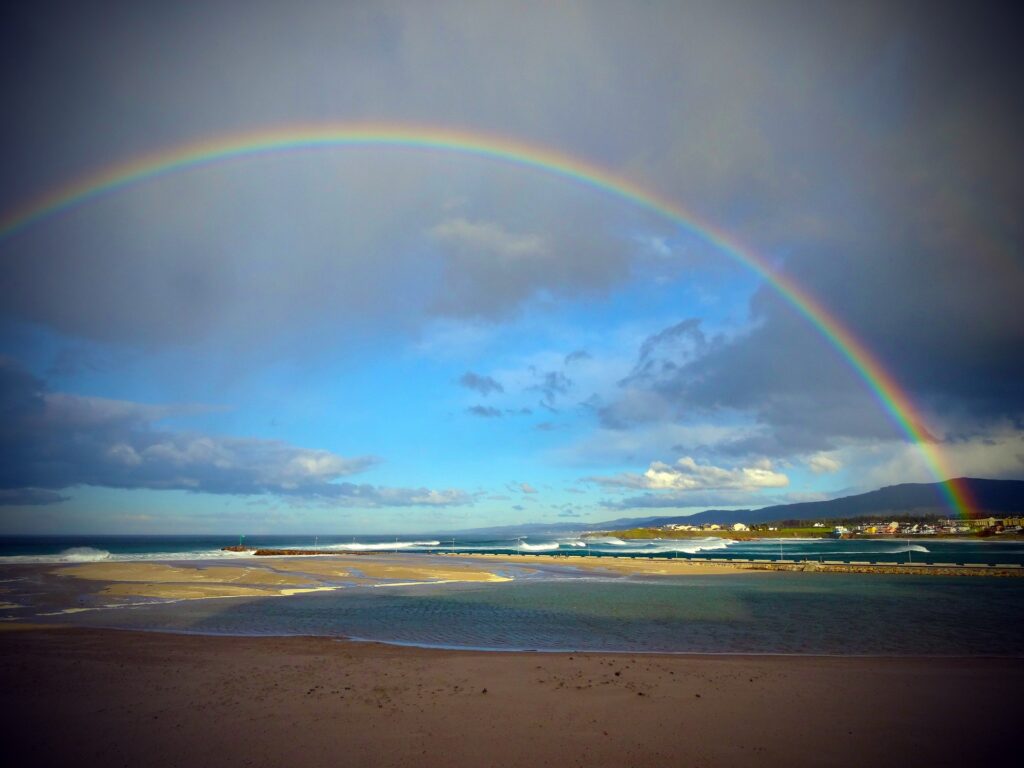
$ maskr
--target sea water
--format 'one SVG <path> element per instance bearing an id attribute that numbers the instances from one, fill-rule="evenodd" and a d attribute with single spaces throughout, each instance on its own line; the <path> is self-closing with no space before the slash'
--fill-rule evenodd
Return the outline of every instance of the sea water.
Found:
<path id="1" fill-rule="evenodd" d="M 435 584 L 381 589 L 364 587 L 278 598 L 198 600 L 62 615 L 59 620 L 94 626 L 223 635 L 314 635 L 434 647 L 502 650 L 778 654 L 953 655 L 1024 656 L 1024 579 L 1004 579 L 768 572 L 704 576 L 644 578 L 555 575 L 549 572 L 511 582 L 480 584 Z"/>
<path id="2" fill-rule="evenodd" d="M 775 560 L 901 563 L 1007 564 L 1024 566 L 1024 541 L 995 536 L 985 539 L 949 539 L 921 536 L 910 539 L 761 539 L 738 541 L 711 535 L 697 538 L 624 540 L 615 537 L 581 538 L 575 535 L 490 538 L 449 534 L 421 535 L 395 536 L 89 536 L 36 536 L 0 537 L 0 563 L 63 562 L 84 562 L 104 560 L 192 560 L 237 558 L 246 554 L 223 551 L 224 546 L 243 544 L 255 548 L 314 548 L 340 552 L 396 552 L 515 554 L 554 554 L 567 556 L 638 557 L 692 559 Z"/>

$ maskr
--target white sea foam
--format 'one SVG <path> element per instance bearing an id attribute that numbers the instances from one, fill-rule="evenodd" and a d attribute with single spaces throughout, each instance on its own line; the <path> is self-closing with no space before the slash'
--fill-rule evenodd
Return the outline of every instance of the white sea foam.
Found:
<path id="1" fill-rule="evenodd" d="M 552 542 L 537 544 L 530 544 L 523 542 L 519 544 L 519 549 L 526 551 L 548 551 L 557 550 L 560 545 L 556 542 Z"/>
<path id="2" fill-rule="evenodd" d="M 735 543 L 731 540 L 712 537 L 697 539 L 665 540 L 661 539 L 647 540 L 636 540 L 629 545 L 619 547 L 614 551 L 625 554 L 654 554 L 676 553 L 695 554 L 706 551 L 724 550 Z"/>
<path id="3" fill-rule="evenodd" d="M 207 550 L 172 552 L 128 553 L 111 553 L 104 550 L 85 547 L 68 549 L 56 554 L 8 556 L 0 557 L 0 564 L 43 564 L 108 561 L 115 562 L 160 561 L 182 561 L 223 559 L 252 557 L 252 552 L 227 552 L 219 550 Z"/>
<path id="4" fill-rule="evenodd" d="M 320 550 L 343 551 L 387 551 L 397 549 L 405 549 L 415 547 L 435 547 L 441 543 L 437 540 L 430 540 L 428 541 L 403 541 L 368 543 L 363 543 L 357 542 L 323 545 L 316 546 L 316 549 Z"/>
<path id="5" fill-rule="evenodd" d="M 784 543 L 801 543 L 805 544 L 826 543 L 838 541 L 830 537 L 794 537 L 777 537 L 771 538 L 767 537 L 745 542 L 746 544 L 769 543 L 773 544 Z"/>
<path id="6" fill-rule="evenodd" d="M 928 553 L 931 551 L 922 545 L 914 544 L 910 544 L 901 546 L 891 549 L 884 550 L 884 554 L 896 554 L 912 552 L 919 552 Z"/>
<path id="7" fill-rule="evenodd" d="M 615 546 L 628 546 L 628 543 L 619 538 L 610 536 L 603 536 L 601 537 L 597 537 L 589 538 L 588 540 L 591 545 L 601 545 L 603 544 Z"/>
<path id="8" fill-rule="evenodd" d="M 85 546 L 87 547 L 74 547 L 67 549 L 62 552 L 58 556 L 60 562 L 93 562 L 111 559 L 111 554 L 109 551 Z"/>
<path id="9" fill-rule="evenodd" d="M 575 540 L 565 540 L 558 542 L 563 546 L 579 548 L 587 547 L 587 543 L 583 541 L 573 539 Z"/>

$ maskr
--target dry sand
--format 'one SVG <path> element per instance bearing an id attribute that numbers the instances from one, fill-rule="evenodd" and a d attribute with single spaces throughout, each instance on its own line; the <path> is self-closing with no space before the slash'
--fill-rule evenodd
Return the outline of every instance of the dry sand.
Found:
<path id="1" fill-rule="evenodd" d="M 315 638 L 224 638 L 78 629 L 29 629 L 0 633 L 0 682 L 4 752 L 11 764 L 87 766 L 417 766 L 804 766 L 1011 765 L 1017 753 L 1013 717 L 1024 676 L 1021 660 L 878 659 L 794 657 L 712 657 L 454 652 L 392 647 Z"/>

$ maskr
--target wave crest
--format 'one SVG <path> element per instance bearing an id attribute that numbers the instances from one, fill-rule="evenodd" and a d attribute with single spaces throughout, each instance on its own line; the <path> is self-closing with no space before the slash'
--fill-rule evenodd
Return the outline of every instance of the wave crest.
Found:
<path id="1" fill-rule="evenodd" d="M 402 549 L 414 547 L 434 547 L 439 545 L 441 541 L 435 540 L 428 541 L 403 541 L 368 543 L 361 543 L 357 542 L 337 544 L 323 545 L 319 546 L 318 549 L 343 551 L 385 551 L 397 549 Z"/>
<path id="2" fill-rule="evenodd" d="M 519 549 L 526 551 L 550 551 L 559 549 L 559 544 L 556 542 L 537 544 L 530 544 L 523 542 L 519 544 Z"/>
<path id="3" fill-rule="evenodd" d="M 72 547 L 61 552 L 59 556 L 59 562 L 93 562 L 107 560 L 111 558 L 111 553 L 108 551 L 91 547 Z"/>
<path id="4" fill-rule="evenodd" d="M 588 540 L 591 545 L 599 545 L 604 544 L 616 546 L 628 546 L 627 542 L 619 538 L 611 536 L 602 536 L 600 537 L 589 537 Z"/>

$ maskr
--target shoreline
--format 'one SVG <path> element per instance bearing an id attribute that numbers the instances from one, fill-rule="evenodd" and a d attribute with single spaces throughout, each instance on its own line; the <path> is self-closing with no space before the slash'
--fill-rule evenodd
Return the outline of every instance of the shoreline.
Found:
<path id="1" fill-rule="evenodd" d="M 494 555 L 482 553 L 461 554 L 440 553 L 443 557 L 480 558 L 490 561 L 497 558 L 516 563 L 578 566 L 592 570 L 601 569 L 616 572 L 634 572 L 644 575 L 690 575 L 715 573 L 740 572 L 795 572 L 957 576 L 1024 577 L 1024 568 L 1016 565 L 968 565 L 937 563 L 887 563 L 802 560 L 758 560 L 734 558 L 670 558 L 637 556 L 633 557 L 590 555 L 565 555 L 539 554 Z"/>
<path id="2" fill-rule="evenodd" d="M 224 550 L 238 553 L 247 552 L 250 557 L 441 557 L 531 564 L 563 565 L 568 567 L 599 568 L 615 571 L 634 571 L 649 575 L 689 575 L 712 572 L 708 568 L 718 568 L 722 571 L 759 571 L 822 572 L 905 575 L 1024 577 L 1024 567 L 1018 564 L 994 563 L 942 563 L 814 560 L 809 558 L 772 560 L 765 559 L 693 557 L 682 558 L 649 556 L 591 555 L 563 553 L 518 553 L 444 552 L 339 552 L 335 550 L 288 550 L 266 549 L 247 550 L 231 547 Z M 642 566 L 631 565 L 638 562 L 659 564 Z"/>
<path id="3" fill-rule="evenodd" d="M 534 554 L 333 553 L 329 556 L 231 557 L 223 560 L 101 561 L 84 563 L 0 564 L 0 623 L 18 622 L 39 615 L 124 606 L 149 601 L 171 601 L 237 597 L 242 598 L 282 597 L 308 592 L 366 587 L 386 587 L 455 582 L 503 582 L 536 575 L 538 571 L 624 578 L 692 577 L 725 578 L 729 576 L 780 573 L 934 576 L 952 578 L 1024 578 L 1024 568 L 947 566 L 928 564 L 897 564 L 789 562 L 712 558 L 664 558 Z"/>
<path id="4" fill-rule="evenodd" d="M 42 764 L 177 766 L 181 765 L 410 766 L 662 765 L 755 766 L 778 764 L 851 766 L 1008 764 L 999 738 L 948 739 L 948 714 L 983 703 L 996 711 L 1011 711 L 1024 678 L 1024 661 L 1005 658 L 863 657 L 505 652 L 438 650 L 311 637 L 225 637 L 78 628 L 28 629 L 0 633 L 0 699 L 11 734 L 8 754 Z"/>

